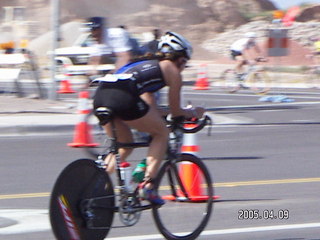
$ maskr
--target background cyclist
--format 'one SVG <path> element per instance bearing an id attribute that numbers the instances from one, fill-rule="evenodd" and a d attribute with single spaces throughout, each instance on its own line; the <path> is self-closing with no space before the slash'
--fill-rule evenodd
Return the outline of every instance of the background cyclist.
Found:
<path id="1" fill-rule="evenodd" d="M 262 53 L 262 52 L 258 45 L 257 44 L 256 39 L 257 37 L 255 32 L 247 32 L 243 38 L 237 40 L 230 46 L 231 54 L 232 59 L 237 61 L 235 68 L 235 69 L 240 79 L 243 74 L 243 66 L 249 63 L 250 59 L 254 58 L 253 54 L 257 55 L 261 57 Z M 254 51 L 251 50 L 254 49 Z"/>
<path id="2" fill-rule="evenodd" d="M 155 204 L 163 204 L 164 202 L 153 189 L 152 180 L 156 177 L 158 169 L 164 157 L 166 151 L 169 132 L 162 116 L 163 112 L 158 109 L 156 103 L 153 93 L 168 85 L 168 99 L 170 112 L 173 117 L 182 116 L 189 118 L 201 118 L 205 110 L 200 107 L 189 109 L 182 108 L 180 104 L 181 99 L 180 94 L 182 86 L 182 77 L 181 73 L 185 67 L 192 54 L 192 46 L 185 38 L 178 34 L 173 32 L 167 32 L 161 39 L 159 43 L 159 52 L 153 55 L 148 54 L 125 66 L 118 70 L 113 76 L 109 82 L 106 76 L 105 81 L 101 81 L 94 98 L 94 109 L 106 107 L 111 108 L 115 115 L 115 121 L 119 142 L 128 142 L 133 141 L 130 127 L 134 128 L 140 131 L 149 133 L 152 137 L 147 156 L 147 167 L 144 180 L 140 187 L 142 197 Z M 128 149 L 120 149 L 121 160 L 124 161 L 132 151 Z M 109 137 L 111 133 L 109 124 L 105 123 L 103 118 L 99 118 L 100 122 L 104 127 Z M 110 162 L 108 166 L 108 171 L 112 170 L 113 166 Z M 105 160 L 109 162 L 110 158 Z"/>

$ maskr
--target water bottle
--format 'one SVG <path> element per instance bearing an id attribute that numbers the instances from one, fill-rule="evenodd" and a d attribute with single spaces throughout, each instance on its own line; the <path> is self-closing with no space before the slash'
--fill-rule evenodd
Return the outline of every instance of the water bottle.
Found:
<path id="1" fill-rule="evenodd" d="M 143 159 L 136 167 L 133 172 L 132 174 L 132 178 L 134 182 L 139 183 L 143 182 L 145 175 L 146 167 L 147 167 L 146 163 L 146 159 Z"/>
<path id="2" fill-rule="evenodd" d="M 132 191 L 133 187 L 132 185 L 132 181 L 131 166 L 129 162 L 122 162 L 120 165 L 120 170 L 121 176 L 124 181 L 125 188 L 129 191 Z"/>

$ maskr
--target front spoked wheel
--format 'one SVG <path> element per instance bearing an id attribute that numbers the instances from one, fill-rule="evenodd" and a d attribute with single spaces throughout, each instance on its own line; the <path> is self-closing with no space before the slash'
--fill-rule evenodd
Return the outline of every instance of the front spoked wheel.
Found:
<path id="1" fill-rule="evenodd" d="M 248 80 L 248 85 L 249 85 L 251 90 L 256 94 L 265 94 L 269 92 L 271 85 L 271 81 L 269 77 L 265 71 L 257 71 L 251 75 L 249 81 Z"/>
<path id="2" fill-rule="evenodd" d="M 220 75 L 221 86 L 223 90 L 229 93 L 233 93 L 237 92 L 240 88 L 240 81 L 237 77 L 235 70 L 231 69 L 227 69 Z"/>
<path id="3" fill-rule="evenodd" d="M 166 239 L 175 240 L 192 240 L 197 238 L 205 228 L 210 218 L 213 205 L 213 188 L 209 172 L 201 160 L 194 155 L 186 154 L 182 154 L 180 158 L 175 163 L 167 162 L 163 165 L 159 172 L 157 180 L 155 182 L 155 186 L 158 191 L 158 194 L 167 201 L 162 207 L 153 207 L 153 213 L 154 219 L 159 230 Z"/>
<path id="4" fill-rule="evenodd" d="M 73 162 L 64 169 L 58 178 L 55 184 L 51 195 L 49 213 L 51 226 L 56 238 L 60 240 L 68 240 L 72 239 L 83 240 L 103 240 L 108 233 L 111 227 L 113 219 L 115 207 L 115 199 L 112 182 L 104 169 L 99 168 L 93 160 L 85 159 L 81 159 Z"/>

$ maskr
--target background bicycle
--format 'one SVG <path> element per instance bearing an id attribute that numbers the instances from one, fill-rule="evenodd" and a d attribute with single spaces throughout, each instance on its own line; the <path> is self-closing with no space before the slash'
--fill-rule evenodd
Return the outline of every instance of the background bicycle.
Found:
<path id="1" fill-rule="evenodd" d="M 199 131 L 211 120 L 207 117 L 198 121 L 193 128 L 185 128 L 183 123 L 172 121 L 168 127 L 172 130 L 166 159 L 159 171 L 158 175 L 154 182 L 154 187 L 166 202 L 163 206 L 153 205 L 141 199 L 138 193 L 138 188 L 129 187 L 125 174 L 121 174 L 120 160 L 118 154 L 118 147 L 134 147 L 147 146 L 146 143 L 118 143 L 115 138 L 111 140 L 111 144 L 96 161 L 88 159 L 77 160 L 68 165 L 59 176 L 52 192 L 50 204 L 50 219 L 55 236 L 60 240 L 79 239 L 89 240 L 104 239 L 113 225 L 114 213 L 118 214 L 124 226 L 132 226 L 139 221 L 143 210 L 152 209 L 153 217 L 156 225 L 165 238 L 175 240 L 181 239 L 186 240 L 196 239 L 208 223 L 212 211 L 213 199 L 213 189 L 210 175 L 202 160 L 191 154 L 180 153 L 184 132 L 191 133 Z M 103 158 L 110 154 L 115 154 L 117 161 L 116 175 L 112 176 L 118 181 L 111 180 L 110 176 L 106 173 Z"/>
<path id="2" fill-rule="evenodd" d="M 240 75 L 233 69 L 227 69 L 221 74 L 220 79 L 220 84 L 223 90 L 233 94 L 241 89 L 249 89 L 257 94 L 266 94 L 270 90 L 271 84 L 271 80 L 266 72 L 263 67 L 260 66 L 256 63 L 262 62 L 266 62 L 266 59 L 262 58 L 258 58 L 248 63 L 246 72 Z"/>

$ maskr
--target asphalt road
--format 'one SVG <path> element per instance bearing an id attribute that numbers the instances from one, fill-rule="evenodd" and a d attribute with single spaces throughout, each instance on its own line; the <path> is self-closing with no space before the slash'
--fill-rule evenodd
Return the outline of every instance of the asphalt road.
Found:
<path id="1" fill-rule="evenodd" d="M 231 95 L 218 91 L 191 91 L 188 87 L 183 99 L 190 100 L 195 105 L 202 105 L 209 109 L 212 116 L 225 120 L 212 127 L 212 136 L 206 136 L 206 130 L 196 135 L 201 148 L 200 155 L 210 170 L 215 182 L 215 194 L 220 196 L 214 207 L 214 211 L 210 222 L 200 239 L 229 239 L 246 240 L 250 239 L 273 240 L 320 240 L 320 177 L 319 173 L 320 157 L 319 139 L 320 125 L 320 90 L 278 90 L 272 95 L 285 94 L 295 101 L 290 103 L 277 103 L 259 102 L 260 96 L 248 94 L 244 91 Z M 72 149 L 65 145 L 72 140 L 72 133 L 58 133 L 56 134 L 31 134 L 23 136 L 0 137 L 0 150 L 1 154 L 0 169 L 1 190 L 0 195 L 0 239 L 12 240 L 29 239 L 54 239 L 49 227 L 47 211 L 49 195 L 55 179 L 63 167 L 71 161 L 84 156 L 80 149 Z M 152 223 L 151 213 L 145 211 L 140 222 L 134 227 L 112 229 L 108 239 L 140 239 L 163 239 Z M 245 215 L 256 210 L 261 215 L 268 213 L 269 218 L 247 219 Z M 139 150 L 131 157 L 137 162 L 144 156 L 144 150 Z"/>

